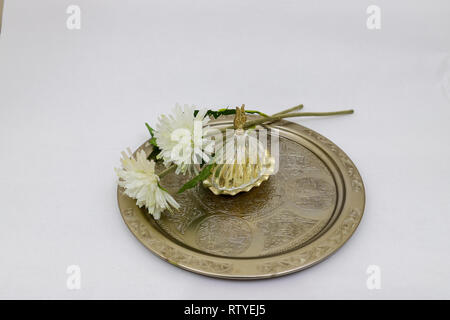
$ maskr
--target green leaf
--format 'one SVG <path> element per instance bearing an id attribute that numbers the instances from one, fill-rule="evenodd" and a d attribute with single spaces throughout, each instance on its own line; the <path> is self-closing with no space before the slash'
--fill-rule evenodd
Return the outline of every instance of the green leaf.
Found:
<path id="1" fill-rule="evenodd" d="M 197 176 L 196 176 L 191 180 L 184 184 L 178 191 L 178 193 L 181 193 L 196 186 L 196 185 L 204 180 L 210 176 L 212 172 L 212 168 L 213 168 L 215 164 L 213 164 L 215 163 L 204 166 L 204 167 Z"/>
<path id="2" fill-rule="evenodd" d="M 154 137 L 155 130 L 147 123 L 145 123 L 146 126 L 151 136 L 151 139 L 149 139 L 149 142 L 152 146 L 153 144 L 153 149 L 149 156 L 147 158 L 148 160 L 152 160 L 156 161 L 161 160 L 157 158 L 157 156 L 161 151 L 161 150 L 158 146 L 156 141 L 156 137 Z"/>
<path id="3" fill-rule="evenodd" d="M 215 119 L 223 115 L 231 115 L 236 114 L 236 110 L 234 109 L 227 108 L 223 108 L 216 111 L 212 110 L 207 110 L 206 115 L 207 116 L 211 116 Z M 268 117 L 268 115 L 262 112 L 254 110 L 245 110 L 246 113 L 251 114 L 258 114 L 264 117 Z M 194 112 L 194 116 L 198 116 L 197 115 L 199 112 L 199 110 L 195 110 Z"/>
<path id="4" fill-rule="evenodd" d="M 252 114 L 256 114 L 260 115 L 264 117 L 269 117 L 268 115 L 262 112 L 254 110 L 245 110 L 246 113 Z"/>
<path id="5" fill-rule="evenodd" d="M 234 109 L 225 108 L 215 111 L 211 111 L 213 117 L 216 119 L 221 116 L 224 115 L 231 115 L 236 114 L 236 110 Z"/>
<path id="6" fill-rule="evenodd" d="M 211 116 L 215 118 L 216 120 L 219 116 L 224 115 L 235 114 L 235 110 L 234 109 L 230 109 L 226 108 L 228 109 L 221 109 L 217 111 L 211 110 L 207 110 L 205 116 Z M 194 116 L 198 116 L 197 115 L 199 112 L 199 110 L 195 110 L 194 112 Z"/>
<path id="7" fill-rule="evenodd" d="M 160 160 L 157 157 L 157 156 L 161 151 L 157 144 L 156 140 L 156 136 L 155 138 L 154 135 L 155 130 L 147 123 L 145 123 L 146 126 L 151 136 L 150 140 L 149 138 L 149 142 L 152 146 L 153 144 L 153 149 L 149 156 L 147 158 L 148 160 L 152 160 L 156 161 Z"/>
<path id="8" fill-rule="evenodd" d="M 157 147 L 156 137 L 154 137 L 154 133 L 156 131 L 147 123 L 145 123 L 146 126 L 151 136 L 151 140 L 150 138 L 149 143 L 156 147 Z"/>
<path id="9" fill-rule="evenodd" d="M 155 145 L 153 148 L 152 152 L 150 154 L 147 158 L 149 160 L 150 160 L 158 161 L 162 159 L 159 159 L 157 158 L 158 154 L 162 151 Z"/>
<path id="10" fill-rule="evenodd" d="M 157 184 L 160 189 L 166 192 L 168 192 L 168 190 L 161 186 L 159 182 Z"/>
<path id="11" fill-rule="evenodd" d="M 157 138 L 153 137 L 149 140 L 149 143 L 156 147 L 157 147 L 157 144 L 156 139 Z"/>
<path id="12" fill-rule="evenodd" d="M 155 130 L 147 123 L 145 123 L 146 126 L 152 138 L 154 137 L 154 134 Z"/>

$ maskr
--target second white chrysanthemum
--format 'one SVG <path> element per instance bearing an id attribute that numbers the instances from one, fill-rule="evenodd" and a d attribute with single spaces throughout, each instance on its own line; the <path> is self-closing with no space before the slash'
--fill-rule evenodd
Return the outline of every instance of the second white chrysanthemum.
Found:
<path id="1" fill-rule="evenodd" d="M 161 151 L 158 157 L 163 159 L 166 166 L 173 164 L 177 165 L 176 174 L 180 173 L 185 174 L 186 172 L 191 174 L 198 173 L 199 164 L 209 161 L 214 148 L 211 139 L 207 136 L 210 129 L 207 125 L 209 121 L 209 117 L 205 117 L 207 110 L 201 110 L 194 116 L 195 108 L 187 105 L 181 106 L 177 104 L 173 110 L 173 114 L 168 116 L 164 115 L 161 116 L 157 125 L 155 135 L 157 144 Z"/>
<path id="2" fill-rule="evenodd" d="M 122 168 L 115 170 L 119 178 L 119 185 L 124 188 L 124 193 L 128 196 L 137 200 L 137 205 L 141 207 L 145 206 L 155 219 L 159 219 L 164 210 L 178 209 L 179 205 L 168 192 L 162 189 L 159 185 L 159 177 L 155 172 L 155 162 L 147 160 L 146 154 L 142 149 L 137 153 L 135 158 L 124 153 L 121 160 L 122 164 Z"/>

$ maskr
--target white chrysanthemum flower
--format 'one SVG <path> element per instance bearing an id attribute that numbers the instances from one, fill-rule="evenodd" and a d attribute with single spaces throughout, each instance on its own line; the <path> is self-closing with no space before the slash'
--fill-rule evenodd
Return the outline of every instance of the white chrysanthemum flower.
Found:
<path id="1" fill-rule="evenodd" d="M 211 137 L 207 137 L 210 129 L 207 125 L 209 121 L 209 117 L 205 117 L 207 110 L 200 110 L 196 116 L 194 116 L 195 107 L 186 105 L 181 107 L 178 103 L 173 110 L 173 114 L 168 116 L 161 115 L 155 131 L 156 142 L 161 151 L 158 157 L 163 159 L 166 166 L 173 164 L 177 165 L 176 174 L 182 173 L 197 174 L 199 166 L 203 161 L 208 162 L 213 151 L 214 147 Z"/>
<path id="2" fill-rule="evenodd" d="M 147 160 L 146 154 L 142 149 L 137 153 L 135 158 L 133 158 L 129 150 L 130 156 L 129 156 L 124 152 L 122 153 L 123 157 L 121 160 L 122 168 L 116 170 L 117 175 L 119 178 L 119 185 L 125 189 L 124 193 L 128 196 L 137 200 L 137 205 L 140 207 L 145 206 L 155 219 L 159 219 L 163 211 L 167 209 L 171 211 L 173 208 L 178 209 L 179 205 L 170 194 L 159 187 L 159 177 L 155 172 L 155 162 Z"/>

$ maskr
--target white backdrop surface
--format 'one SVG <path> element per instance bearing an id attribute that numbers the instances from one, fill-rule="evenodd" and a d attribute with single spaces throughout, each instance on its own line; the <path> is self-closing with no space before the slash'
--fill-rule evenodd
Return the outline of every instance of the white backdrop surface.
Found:
<path id="1" fill-rule="evenodd" d="M 0 213 L 0 298 L 77 299 L 114 298 L 165 299 L 315 299 L 450 298 L 450 76 L 450 4 L 449 0 L 429 1 L 360 1 L 241 1 L 47 0 L 6 0 L 0 43 Z M 294 120 L 328 137 L 343 149 L 357 165 L 365 182 L 367 202 L 363 221 L 350 241 L 333 256 L 313 268 L 282 278 L 262 281 L 240 282 L 211 279 L 178 269 L 154 256 L 135 239 L 123 222 L 117 206 L 114 167 L 119 165 L 120 152 L 128 147 L 135 148 L 148 137 L 144 122 L 155 123 L 159 114 L 167 112 L 176 102 L 208 107 L 245 104 L 269 113 L 303 102 L 306 111 L 323 111 L 354 108 L 356 113 L 352 116 Z M 68 30 L 66 9 L 70 4 L 81 7 L 81 30 Z M 70 264 L 81 267 L 81 290 L 68 290 L 66 269 Z M 381 272 L 381 290 L 368 290 L 366 269 L 369 265 L 379 265 Z M 378 5 L 381 10 L 381 30 L 369 30 L 366 26 L 368 5 Z"/>

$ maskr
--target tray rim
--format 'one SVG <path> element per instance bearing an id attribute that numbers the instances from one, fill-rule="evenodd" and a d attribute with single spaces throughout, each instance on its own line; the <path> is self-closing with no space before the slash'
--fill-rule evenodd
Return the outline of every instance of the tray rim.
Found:
<path id="1" fill-rule="evenodd" d="M 159 226 L 152 220 L 147 218 L 137 210 L 133 208 L 123 208 L 121 201 L 122 194 L 120 186 L 116 189 L 121 216 L 128 228 L 139 241 L 148 249 L 162 259 L 180 268 L 202 275 L 216 278 L 240 280 L 248 280 L 272 278 L 286 275 L 306 269 L 326 259 L 340 249 L 352 236 L 362 220 L 365 206 L 365 189 L 363 181 L 356 166 L 343 150 L 331 141 L 315 131 L 296 123 L 285 120 L 281 120 L 258 127 L 263 128 L 275 128 L 280 129 L 280 137 L 284 131 L 299 136 L 316 146 L 334 162 L 341 176 L 344 186 L 345 195 L 341 210 L 334 222 L 327 230 L 311 243 L 297 249 L 276 255 L 277 259 L 272 256 L 268 257 L 244 258 L 221 257 L 189 249 L 164 236 L 159 230 Z M 231 123 L 229 116 L 209 122 L 215 127 Z M 249 270 L 259 269 L 259 272 L 246 273 L 235 265 L 239 260 L 239 266 L 254 266 Z M 144 147 L 145 143 L 137 149 Z"/>

